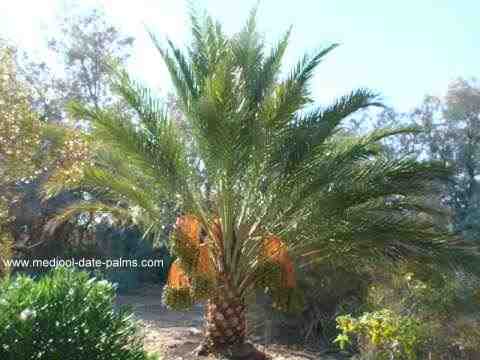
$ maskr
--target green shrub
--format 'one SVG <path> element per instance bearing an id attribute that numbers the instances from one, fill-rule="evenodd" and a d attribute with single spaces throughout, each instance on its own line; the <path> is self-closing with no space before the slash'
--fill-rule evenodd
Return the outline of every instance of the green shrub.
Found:
<path id="1" fill-rule="evenodd" d="M 480 334 L 478 330 L 480 323 L 480 314 L 478 310 L 478 297 L 479 279 L 474 276 L 462 273 L 442 273 L 432 269 L 407 266 L 392 272 L 373 275 L 374 280 L 369 286 L 366 294 L 364 310 L 371 314 L 380 314 L 382 309 L 388 309 L 391 319 L 409 319 L 414 323 L 421 323 L 423 329 L 428 329 L 427 333 L 422 333 L 415 345 L 417 353 L 421 353 L 426 358 L 434 360 L 461 359 L 480 359 Z M 372 358 L 379 357 L 384 351 L 381 346 L 373 346 L 368 337 L 356 330 L 348 334 L 344 331 L 337 342 L 355 339 L 353 348 L 360 351 L 361 356 Z M 347 322 L 339 327 L 345 329 L 349 317 L 339 318 Z"/>
<path id="2" fill-rule="evenodd" d="M 145 360 L 146 356 L 142 347 L 142 340 L 137 333 L 137 325 L 129 311 L 123 308 L 115 310 L 114 305 L 115 290 L 109 282 L 90 279 L 87 273 L 63 268 L 55 270 L 36 281 L 26 276 L 19 276 L 12 280 L 6 279 L 0 285 L 0 359 L 5 360 L 41 359 L 56 360 L 86 360 Z"/>
<path id="3" fill-rule="evenodd" d="M 356 337 L 359 342 L 362 352 L 374 354 L 374 358 L 383 360 L 392 359 L 406 359 L 410 360 L 423 358 L 419 357 L 422 352 L 423 345 L 426 340 L 426 330 L 417 319 L 407 316 L 400 316 L 389 310 L 384 309 L 380 311 L 371 313 L 366 313 L 359 317 L 355 318 L 349 315 L 339 316 L 337 319 L 338 327 L 342 332 L 335 341 L 343 348 L 350 343 L 352 337 Z"/>

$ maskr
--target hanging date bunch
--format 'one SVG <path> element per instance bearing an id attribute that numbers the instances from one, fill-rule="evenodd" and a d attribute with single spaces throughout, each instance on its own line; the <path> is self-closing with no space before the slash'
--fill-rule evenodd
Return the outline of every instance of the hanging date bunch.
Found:
<path id="1" fill-rule="evenodd" d="M 209 254 L 209 249 L 206 243 L 200 246 L 196 270 L 192 277 L 192 292 L 193 296 L 196 301 L 203 301 L 208 300 L 215 288 L 215 276 L 211 262 Z"/>
<path id="2" fill-rule="evenodd" d="M 199 252 L 201 229 L 201 223 L 196 217 L 189 215 L 185 215 L 177 218 L 174 231 L 173 231 L 171 239 L 172 243 L 172 251 L 180 260 L 184 269 L 189 273 L 193 272 L 197 263 Z"/>
<path id="3" fill-rule="evenodd" d="M 162 299 L 163 304 L 173 310 L 180 311 L 189 309 L 193 304 L 193 299 L 191 291 L 191 282 L 181 265 L 179 258 L 172 263 L 170 268 L 166 285 L 163 290 Z"/>
<path id="4" fill-rule="evenodd" d="M 297 286 L 296 275 L 293 262 L 288 252 L 286 244 L 278 237 L 273 235 L 269 235 L 263 240 L 262 249 L 259 258 L 259 266 L 257 270 L 256 286 L 260 288 L 266 288 L 272 297 L 273 303 L 273 307 L 279 310 L 289 312 L 297 312 L 303 308 L 303 297 Z"/>
<path id="5" fill-rule="evenodd" d="M 177 218 L 175 229 L 172 235 L 172 252 L 177 256 L 177 260 L 173 263 L 169 273 L 167 284 L 164 290 L 164 304 L 172 309 L 187 308 L 191 307 L 195 302 L 208 300 L 215 288 L 215 282 L 216 275 L 210 257 L 210 249 L 208 244 L 205 240 L 205 232 L 202 228 L 202 224 L 196 217 L 189 215 L 184 215 Z"/>

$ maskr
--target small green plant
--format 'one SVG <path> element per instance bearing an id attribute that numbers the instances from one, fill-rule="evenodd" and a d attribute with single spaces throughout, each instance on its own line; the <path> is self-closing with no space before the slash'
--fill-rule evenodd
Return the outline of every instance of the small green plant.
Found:
<path id="1" fill-rule="evenodd" d="M 414 318 L 406 316 L 400 316 L 389 310 L 385 309 L 377 312 L 365 313 L 357 318 L 347 315 L 337 317 L 337 327 L 341 332 L 337 337 L 335 341 L 343 349 L 349 345 L 354 337 L 356 338 L 362 351 L 374 354 L 375 358 L 379 360 L 396 359 L 406 359 L 410 360 L 417 359 L 421 351 L 421 347 L 425 339 L 425 334 L 424 329 L 420 322 Z"/>
<path id="2" fill-rule="evenodd" d="M 163 357 L 160 354 L 156 353 L 149 353 L 148 355 L 147 353 L 146 360 L 162 360 Z"/>
<path id="3" fill-rule="evenodd" d="M 145 360 L 147 355 L 143 351 L 142 340 L 138 335 L 138 328 L 129 310 L 122 308 L 114 310 L 115 289 L 108 281 L 91 279 L 87 273 L 63 268 L 59 268 L 37 280 L 24 276 L 19 276 L 14 279 L 5 279 L 0 285 L 0 360 L 17 360 L 38 359 L 59 360 L 63 359 L 76 360 L 105 360 L 109 359 L 122 360 Z"/>
<path id="4" fill-rule="evenodd" d="M 473 359 L 480 358 L 480 332 L 476 331 L 480 322 L 478 310 L 479 299 L 477 290 L 480 286 L 480 281 L 478 277 L 464 272 L 449 273 L 441 272 L 434 268 L 419 268 L 408 264 L 383 279 L 377 276 L 374 285 L 369 286 L 366 304 L 369 311 L 373 311 L 386 308 L 398 314 L 407 315 L 419 320 L 428 331 L 428 339 L 424 342 L 423 347 L 429 358 L 436 359 L 450 358 L 455 359 Z"/>

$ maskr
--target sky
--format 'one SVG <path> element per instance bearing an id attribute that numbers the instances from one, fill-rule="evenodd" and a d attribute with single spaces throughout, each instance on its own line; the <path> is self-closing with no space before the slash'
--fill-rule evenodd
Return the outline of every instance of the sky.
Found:
<path id="1" fill-rule="evenodd" d="M 285 68 L 294 65 L 303 54 L 333 43 L 341 44 L 318 68 L 312 84 L 312 95 L 320 104 L 326 104 L 358 87 L 367 87 L 381 93 L 385 103 L 402 111 L 408 111 L 420 103 L 426 94 L 441 95 L 445 93 L 449 82 L 458 77 L 480 77 L 480 0 L 300 0 L 260 0 L 258 15 L 259 29 L 269 44 L 274 44 L 292 24 L 293 30 L 285 60 Z M 129 71 L 137 78 L 156 90 L 167 93 L 171 86 L 165 69 L 145 30 L 146 25 L 162 39 L 167 36 L 178 44 L 184 44 L 189 40 L 188 3 L 183 0 L 82 0 L 80 8 L 102 7 L 110 20 L 127 34 L 137 38 L 129 65 Z M 67 0 L 0 0 L 0 36 L 7 37 L 24 49 L 39 57 L 48 57 L 46 41 L 54 33 L 56 20 L 63 10 L 71 8 L 73 3 Z M 205 10 L 222 23 L 226 32 L 232 34 L 243 25 L 256 0 L 196 0 L 196 7 Z"/>

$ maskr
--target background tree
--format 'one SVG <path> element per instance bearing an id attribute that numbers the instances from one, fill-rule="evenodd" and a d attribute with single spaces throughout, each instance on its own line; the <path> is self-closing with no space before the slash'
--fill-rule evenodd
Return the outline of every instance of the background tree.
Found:
<path id="1" fill-rule="evenodd" d="M 13 51 L 3 41 L 0 45 L 0 119 L 1 123 L 0 130 L 0 187 L 1 191 L 0 202 L 0 275 L 2 275 L 8 270 L 4 260 L 11 256 L 12 241 L 8 226 L 12 219 L 9 210 L 10 204 L 18 200 L 12 188 L 19 179 L 28 179 L 34 176 L 36 169 L 34 159 L 40 147 L 39 127 L 40 125 L 29 105 L 25 87 L 17 80 Z"/>
<path id="2" fill-rule="evenodd" d="M 68 164 L 69 170 L 74 170 L 77 165 L 81 168 L 81 164 L 74 165 L 77 153 L 75 147 L 77 140 L 72 132 L 42 123 L 32 107 L 30 101 L 30 89 L 27 84 L 22 81 L 17 71 L 14 49 L 3 43 L 0 46 L 0 188 L 1 192 L 0 201 L 0 234 L 2 242 L 1 251 L 5 252 L 2 256 L 10 255 L 8 249 L 21 247 L 18 242 L 13 243 L 14 225 L 15 218 L 12 210 L 22 198 L 21 186 L 31 182 L 48 171 L 58 167 L 61 163 Z M 64 146 L 69 146 L 69 149 L 58 150 Z"/>
<path id="3" fill-rule="evenodd" d="M 124 35 L 118 28 L 109 23 L 104 13 L 96 8 L 85 12 L 72 12 L 62 18 L 58 25 L 58 35 L 49 40 L 48 47 L 56 61 L 52 64 L 44 61 L 32 60 L 28 55 L 24 56 L 22 63 L 23 74 L 34 90 L 32 103 L 43 119 L 50 119 L 58 122 L 65 117 L 65 108 L 67 103 L 73 100 L 97 106 L 112 106 L 116 100 L 110 90 L 109 77 L 109 64 L 114 63 L 124 65 L 128 59 L 134 41 L 133 37 Z"/>
<path id="4" fill-rule="evenodd" d="M 452 211 L 454 228 L 470 239 L 480 239 L 480 230 L 478 226 L 479 206 L 479 192 L 478 183 L 480 172 L 480 86 L 477 80 L 457 79 L 450 84 L 445 97 L 426 96 L 422 104 L 411 113 L 399 114 L 392 110 L 384 111 L 377 120 L 377 126 L 399 124 L 418 126 L 423 130 L 418 136 L 403 136 L 388 144 L 392 156 L 413 155 L 421 159 L 437 160 L 453 168 L 454 172 L 451 180 L 446 185 L 442 200 Z"/>
<path id="5" fill-rule="evenodd" d="M 51 56 L 50 61 L 37 60 L 19 50 L 14 52 L 18 75 L 29 89 L 28 95 L 32 110 L 36 112 L 41 120 L 50 123 L 67 123 L 71 128 L 79 125 L 78 119 L 67 119 L 65 108 L 68 101 L 80 101 L 95 106 L 104 106 L 119 107 L 118 99 L 112 95 L 108 78 L 108 67 L 113 63 L 125 65 L 133 42 L 133 38 L 123 35 L 118 28 L 110 24 L 102 11 L 94 9 L 79 11 L 69 7 L 67 14 L 63 13 L 54 37 L 47 43 Z M 22 256 L 33 256 L 38 258 L 56 256 L 65 256 L 68 251 L 71 256 L 75 248 L 77 252 L 93 251 L 92 241 L 97 239 L 94 219 L 85 220 L 86 215 L 51 234 L 46 231 L 46 225 L 52 216 L 60 209 L 83 195 L 72 191 L 66 192 L 48 201 L 41 201 L 41 184 L 51 175 L 48 171 L 34 177 L 29 183 L 16 184 L 19 199 L 8 211 L 17 216 L 11 225 L 17 249 L 22 250 Z M 95 251 L 97 256 L 106 256 L 109 241 L 101 238 L 102 242 Z M 57 161 L 64 155 L 59 153 Z"/>

